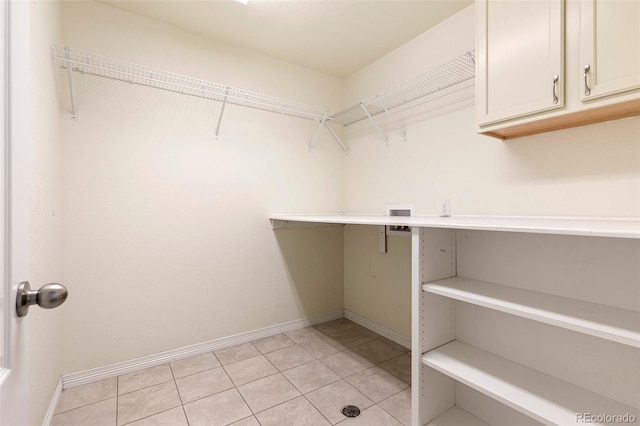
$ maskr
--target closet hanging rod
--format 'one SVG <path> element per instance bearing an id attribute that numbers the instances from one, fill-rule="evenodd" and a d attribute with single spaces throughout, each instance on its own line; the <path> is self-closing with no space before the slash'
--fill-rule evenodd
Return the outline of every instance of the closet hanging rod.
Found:
<path id="1" fill-rule="evenodd" d="M 183 94 L 224 102 L 225 98 L 227 103 L 301 118 L 320 121 L 327 114 L 328 110 L 318 107 L 216 83 L 185 76 L 179 74 L 155 69 L 99 55 L 92 54 L 67 47 L 51 45 L 52 57 L 63 67 L 71 67 L 73 71 L 84 73 Z"/>

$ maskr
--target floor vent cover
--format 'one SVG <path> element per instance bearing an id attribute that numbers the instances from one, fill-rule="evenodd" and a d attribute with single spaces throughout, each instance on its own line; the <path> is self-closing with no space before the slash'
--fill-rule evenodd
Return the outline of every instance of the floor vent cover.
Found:
<path id="1" fill-rule="evenodd" d="M 359 408 L 357 406 L 351 405 L 347 405 L 343 407 L 342 407 L 341 411 L 344 416 L 351 418 L 359 416 L 361 412 Z"/>

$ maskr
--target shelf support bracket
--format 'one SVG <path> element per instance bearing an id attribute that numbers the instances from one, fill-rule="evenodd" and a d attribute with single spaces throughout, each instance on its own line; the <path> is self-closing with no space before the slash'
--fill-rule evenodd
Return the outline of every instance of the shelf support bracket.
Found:
<path id="1" fill-rule="evenodd" d="M 227 102 L 229 89 L 227 88 L 225 91 L 224 99 L 221 108 L 220 114 L 218 120 L 216 129 L 215 134 L 216 140 L 218 140 L 219 132 L 221 123 L 225 108 Z"/>
<path id="2" fill-rule="evenodd" d="M 406 142 L 407 138 L 406 133 L 401 127 L 390 112 L 383 103 L 380 99 L 379 103 L 382 108 L 383 108 L 387 115 L 401 135 L 404 141 Z"/>
<path id="3" fill-rule="evenodd" d="M 344 143 L 329 124 L 328 119 L 329 112 L 327 111 L 324 116 L 321 120 L 320 124 L 310 139 L 308 147 L 309 151 L 311 151 L 319 133 L 322 127 L 326 127 L 338 144 L 340 145 L 344 152 L 348 154 L 348 149 Z"/>
<path id="4" fill-rule="evenodd" d="M 320 131 L 325 124 L 327 119 L 328 119 L 328 111 L 321 120 L 320 124 L 316 130 L 313 134 L 309 142 L 308 146 L 308 150 L 311 151 L 312 150 L 318 135 Z"/>
<path id="5" fill-rule="evenodd" d="M 381 136 L 385 142 L 386 145 L 388 146 L 389 139 L 388 138 L 382 131 L 377 124 L 369 112 L 366 108 L 363 103 L 360 103 L 360 105 L 363 110 L 375 128 Z"/>
<path id="6" fill-rule="evenodd" d="M 476 64 L 475 58 L 472 52 L 473 51 L 468 51 L 464 54 L 468 57 L 469 61 L 473 64 L 474 68 Z"/>
<path id="7" fill-rule="evenodd" d="M 387 240 L 386 231 L 386 226 L 384 225 L 379 225 L 378 228 L 378 249 L 379 253 L 384 254 L 388 252 Z"/>
<path id="8" fill-rule="evenodd" d="M 69 85 L 70 95 L 71 110 L 72 116 L 71 115 L 72 120 L 76 120 L 77 118 L 76 112 L 75 93 L 72 74 L 72 65 L 70 61 L 70 57 L 69 48 L 65 46 L 65 56 L 67 60 L 66 65 L 68 81 Z"/>
<path id="9" fill-rule="evenodd" d="M 326 123 L 326 126 L 329 131 L 338 144 L 339 144 L 345 153 L 348 155 L 349 151 L 345 144 L 335 132 L 333 128 L 328 124 L 330 123 Z"/>

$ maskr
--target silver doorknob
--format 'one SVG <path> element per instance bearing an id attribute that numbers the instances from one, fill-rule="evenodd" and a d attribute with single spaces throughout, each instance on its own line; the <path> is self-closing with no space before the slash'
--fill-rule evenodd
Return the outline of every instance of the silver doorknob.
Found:
<path id="1" fill-rule="evenodd" d="M 31 290 L 29 282 L 26 281 L 19 284 L 16 300 L 16 308 L 18 317 L 23 317 L 27 315 L 30 306 L 36 304 L 44 309 L 52 309 L 62 304 L 67 299 L 68 293 L 66 287 L 57 283 L 51 283 L 43 285 L 39 290 Z"/>

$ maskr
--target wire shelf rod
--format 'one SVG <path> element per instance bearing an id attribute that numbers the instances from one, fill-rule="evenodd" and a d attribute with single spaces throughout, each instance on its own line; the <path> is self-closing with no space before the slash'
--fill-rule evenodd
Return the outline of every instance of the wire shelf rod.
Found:
<path id="1" fill-rule="evenodd" d="M 388 146 L 389 139 L 386 135 L 380 128 L 375 121 L 367 109 L 365 105 L 361 103 L 360 106 L 373 125 L 385 142 L 386 145 Z"/>
<path id="2" fill-rule="evenodd" d="M 76 113 L 75 94 L 72 72 L 68 58 L 69 54 L 67 52 L 67 74 L 70 93 L 70 98 L 72 118 L 74 121 L 77 117 Z"/>
<path id="3" fill-rule="evenodd" d="M 325 115 L 322 119 L 318 127 L 314 133 L 309 141 L 308 146 L 309 151 L 311 151 L 312 150 L 316 139 L 320 131 L 325 124 L 327 120 L 329 114 L 325 114 Z"/>
<path id="4" fill-rule="evenodd" d="M 225 92 L 224 98 L 219 116 L 215 133 L 216 139 L 218 138 L 223 115 L 224 113 L 225 107 L 227 103 L 228 97 L 227 99 L 228 92 L 228 88 Z M 203 90 L 204 92 L 204 87 Z"/>
<path id="5" fill-rule="evenodd" d="M 349 153 L 349 149 L 336 133 L 332 127 L 330 126 L 329 122 L 325 122 L 326 127 L 332 135 L 338 144 L 342 147 L 343 151 L 347 154 Z"/>
<path id="6" fill-rule="evenodd" d="M 382 102 L 383 101 L 379 101 L 379 104 L 381 108 L 383 108 L 386 113 L 388 117 L 392 122 L 396 128 L 400 133 L 405 143 L 407 138 L 406 133 L 395 119 L 391 113 L 385 106 Z"/>

